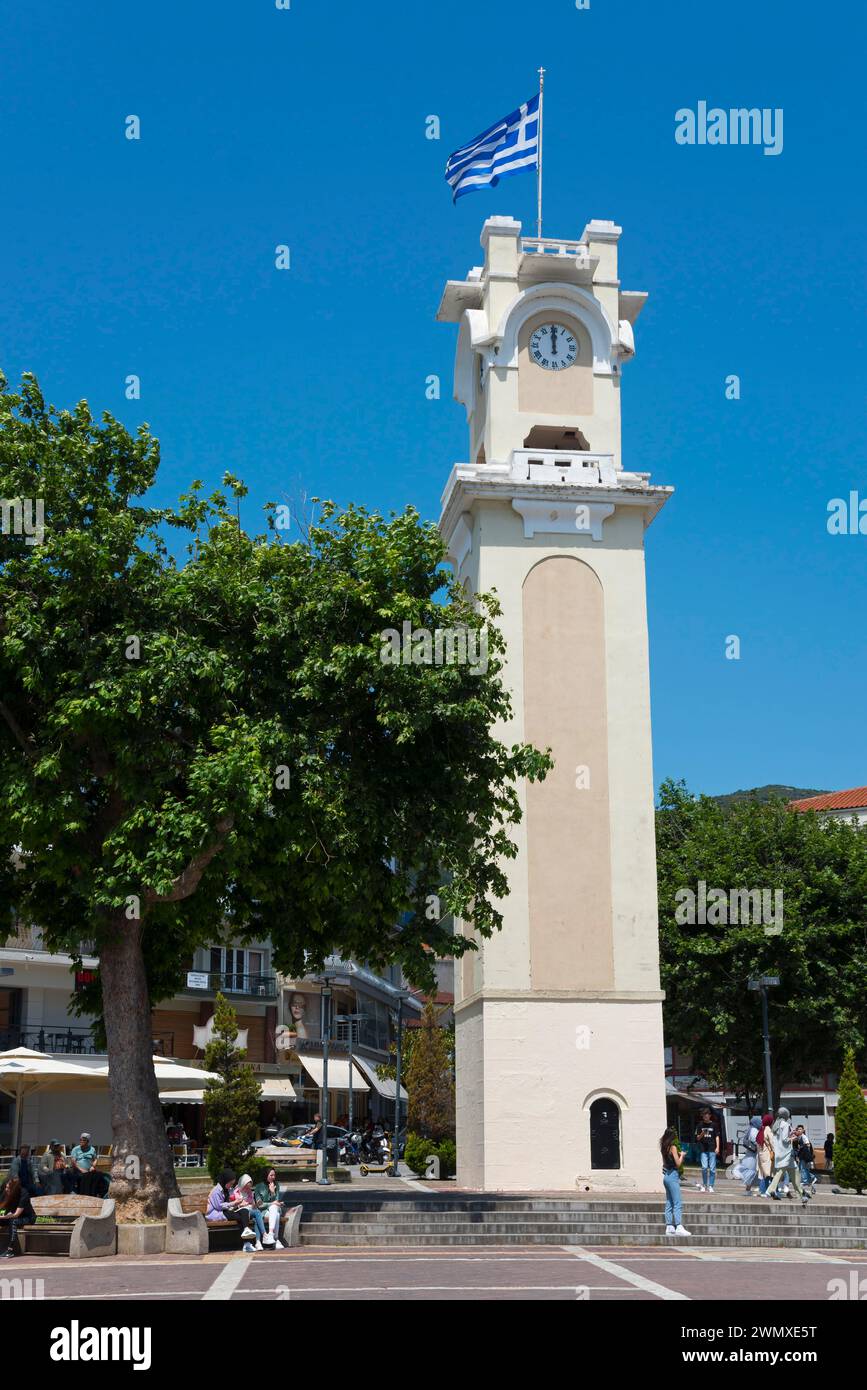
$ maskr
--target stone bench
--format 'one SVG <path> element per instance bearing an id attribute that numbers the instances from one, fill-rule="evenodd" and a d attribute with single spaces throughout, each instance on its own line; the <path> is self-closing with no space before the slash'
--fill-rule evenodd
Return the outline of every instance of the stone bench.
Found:
<path id="1" fill-rule="evenodd" d="M 207 1222 L 204 1217 L 207 1204 L 207 1195 L 192 1194 L 168 1201 L 166 1250 L 175 1253 L 203 1254 L 209 1252 L 241 1249 L 241 1233 L 245 1225 L 232 1219 L 221 1222 Z M 299 1205 L 287 1206 L 284 1219 L 281 1223 L 280 1238 L 285 1247 L 300 1245 L 300 1224 L 303 1208 Z"/>
<path id="2" fill-rule="evenodd" d="M 58 1194 L 33 1198 L 33 1206 L 37 1216 L 54 1218 L 52 1224 L 27 1226 L 18 1231 L 22 1249 L 28 1255 L 47 1255 L 68 1254 L 72 1259 L 93 1258 L 116 1254 L 117 1245 L 117 1226 L 114 1200 L 80 1196 Z"/>

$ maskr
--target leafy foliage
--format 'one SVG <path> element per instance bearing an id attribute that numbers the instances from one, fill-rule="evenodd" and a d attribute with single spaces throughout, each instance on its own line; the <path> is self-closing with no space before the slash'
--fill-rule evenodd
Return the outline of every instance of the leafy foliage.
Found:
<path id="1" fill-rule="evenodd" d="M 258 1117 L 261 1095 L 260 1084 L 250 1066 L 244 1063 L 246 1051 L 237 1047 L 238 1026 L 236 1012 L 222 994 L 217 994 L 215 1003 L 213 1040 L 205 1047 L 204 1068 L 219 1074 L 221 1082 L 209 1082 L 205 1090 L 205 1131 L 208 1148 L 208 1168 L 214 1182 L 222 1170 L 229 1168 L 240 1175 L 258 1131 Z"/>
<path id="2" fill-rule="evenodd" d="M 453 1176 L 456 1171 L 456 1147 L 453 1140 L 447 1139 L 437 1142 L 415 1132 L 408 1132 L 404 1158 L 411 1170 L 420 1176 L 427 1175 L 430 1157 L 436 1158 L 439 1163 L 439 1176 L 444 1179 Z"/>
<path id="3" fill-rule="evenodd" d="M 494 598 L 481 599 L 479 609 L 443 569 L 444 542 L 412 509 L 387 521 L 352 505 L 340 513 L 329 503 L 304 538 L 282 544 L 269 506 L 267 535 L 246 536 L 222 491 L 205 499 L 197 482 L 174 509 L 136 502 L 155 482 L 160 450 L 144 425 L 134 439 L 107 414 L 100 428 L 83 401 L 72 413 L 46 407 L 34 378 L 25 377 L 20 394 L 0 394 L 0 496 L 43 497 L 46 511 L 46 541 L 29 547 L 22 536 L 0 535 L 0 861 L 5 901 L 42 926 L 52 949 L 68 949 L 82 933 L 99 943 L 105 914 L 139 896 L 152 998 L 172 993 L 194 946 L 211 942 L 221 921 L 234 939 L 272 934 L 281 966 L 292 976 L 320 965 L 335 948 L 379 966 L 398 959 L 413 979 L 430 983 L 430 957 L 463 952 L 468 940 L 424 916 L 429 894 L 487 935 L 502 924 L 495 900 L 507 891 L 501 861 L 516 854 L 508 828 L 520 818 L 516 782 L 544 774 L 550 760 L 526 746 L 503 747 L 490 732 L 509 712 Z M 407 621 L 415 628 L 488 628 L 489 668 L 474 675 L 466 664 L 390 665 L 381 660 L 381 632 Z M 167 551 L 166 530 L 190 535 L 183 565 Z M 23 848 L 17 873 L 3 851 Z M 226 478 L 238 501 L 245 487 Z"/>
<path id="4" fill-rule="evenodd" d="M 518 783 L 544 775 L 551 759 L 525 745 L 504 746 L 491 732 L 510 717 L 494 597 L 470 598 L 444 568 L 443 539 L 411 509 L 388 520 L 357 507 L 323 506 L 317 522 L 287 544 L 269 503 L 264 534 L 247 535 L 238 518 L 246 487 L 231 476 L 209 497 L 197 480 L 173 507 L 156 507 L 143 500 L 156 481 L 160 447 L 144 424 L 134 437 L 107 413 L 96 422 L 86 402 L 59 412 L 45 402 L 35 378 L 26 375 L 17 394 L 0 378 L 0 497 L 43 500 L 46 535 L 34 546 L 22 535 L 0 533 L 0 921 L 15 913 L 42 928 L 47 949 L 81 955 L 83 937 L 103 962 L 103 977 L 135 979 L 135 998 L 99 981 L 75 1000 L 80 1012 L 106 1015 L 116 1132 L 164 1185 L 168 1180 L 154 1149 L 161 1126 L 155 1085 L 133 1115 L 123 1097 L 121 1057 L 138 1057 L 138 1078 L 145 1075 L 146 1027 L 133 1039 L 129 1021 L 175 991 L 196 946 L 272 937 L 277 967 L 293 978 L 320 967 L 333 951 L 381 966 L 398 961 L 412 981 L 432 988 L 431 955 L 460 955 L 473 941 L 450 930 L 450 914 L 461 916 L 484 938 L 502 925 L 498 902 L 508 891 L 502 863 L 517 853 L 509 830 L 520 818 Z M 406 623 L 416 628 L 486 629 L 488 666 L 383 663 L 382 632 Z M 443 904 L 438 923 L 424 915 L 431 894 Z"/>
<path id="5" fill-rule="evenodd" d="M 433 999 L 427 999 L 418 1028 L 413 1030 L 415 1035 L 405 1075 L 408 1098 L 408 1128 L 433 1141 L 455 1138 L 455 1092 L 449 1034 L 438 1023 L 442 1010 L 438 1011 Z"/>
<path id="6" fill-rule="evenodd" d="M 862 1054 L 866 1045 L 862 985 L 867 971 L 867 831 L 845 822 L 825 822 L 812 813 L 792 813 L 784 800 L 742 801 L 723 808 L 712 798 L 691 796 L 682 783 L 668 781 L 661 787 L 657 823 L 660 943 L 666 1039 L 692 1054 L 697 1068 L 713 1083 L 754 1099 L 763 1092 L 761 1014 L 758 994 L 746 988 L 750 976 L 780 973 L 781 985 L 768 991 L 776 1096 L 780 1079 L 792 1083 L 809 1079 L 818 1064 L 838 1056 L 847 1044 Z M 783 890 L 782 932 L 768 935 L 763 924 L 680 924 L 676 918 L 676 894 L 687 887 L 695 891 L 700 879 L 709 887 Z"/>
<path id="7" fill-rule="evenodd" d="M 867 1186 L 867 1107 L 855 1067 L 854 1053 L 848 1049 L 839 1082 L 834 1151 L 834 1172 L 836 1181 L 843 1187 L 853 1188 L 860 1194 Z"/>

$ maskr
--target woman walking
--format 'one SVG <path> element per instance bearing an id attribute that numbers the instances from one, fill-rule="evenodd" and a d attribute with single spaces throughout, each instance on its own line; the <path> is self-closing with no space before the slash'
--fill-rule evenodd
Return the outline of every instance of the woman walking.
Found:
<path id="1" fill-rule="evenodd" d="M 758 1135 L 762 1125 L 762 1119 L 758 1115 L 750 1118 L 748 1127 L 742 1140 L 744 1152 L 732 1170 L 732 1176 L 744 1182 L 744 1189 L 745 1195 L 751 1196 L 755 1184 L 759 1181 L 758 1170 Z"/>
<path id="2" fill-rule="evenodd" d="M 780 1106 L 771 1131 L 774 1150 L 775 1171 L 773 1179 L 767 1191 L 767 1195 L 774 1200 L 781 1200 L 777 1190 L 785 1174 L 789 1176 L 796 1195 L 801 1197 L 802 1205 L 806 1207 L 809 1197 L 802 1189 L 799 1171 L 792 1144 L 792 1133 L 789 1109 Z"/>
<path id="3" fill-rule="evenodd" d="M 684 1161 L 684 1156 L 680 1148 L 677 1134 L 673 1127 L 668 1127 L 661 1137 L 660 1145 L 663 1167 L 663 1180 L 666 1193 L 665 1215 L 666 1227 L 665 1232 L 666 1236 L 688 1236 L 692 1234 L 682 1226 L 682 1202 L 680 1186 L 680 1170 Z"/>
<path id="4" fill-rule="evenodd" d="M 772 1177 L 774 1164 L 774 1152 L 772 1138 L 773 1115 L 769 1113 L 764 1113 L 761 1119 L 761 1125 L 757 1139 L 757 1168 L 759 1176 L 759 1194 L 763 1197 L 767 1195 L 767 1191 Z"/>

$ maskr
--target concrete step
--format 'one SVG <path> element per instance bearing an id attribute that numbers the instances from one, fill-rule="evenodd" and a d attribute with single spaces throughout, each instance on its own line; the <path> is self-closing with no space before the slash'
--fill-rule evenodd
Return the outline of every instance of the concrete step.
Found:
<path id="1" fill-rule="evenodd" d="M 321 1198 L 304 1194 L 302 1201 L 306 1211 L 320 1213 L 373 1212 L 386 1210 L 398 1213 L 462 1212 L 475 1213 L 495 1212 L 521 1214 L 532 1214 L 572 1212 L 588 1213 L 602 1211 L 615 1213 L 625 1218 L 640 1213 L 658 1211 L 665 1199 L 662 1193 L 658 1199 L 640 1202 L 572 1201 L 568 1199 L 532 1202 L 485 1202 L 457 1199 L 447 1201 L 440 1199 L 391 1199 Z M 715 1199 L 708 1201 L 687 1199 L 684 1203 L 685 1210 L 736 1214 L 741 1217 L 753 1212 L 793 1209 L 798 1206 L 798 1198 L 782 1199 L 779 1203 L 757 1198 L 750 1202 Z M 838 1201 L 812 1199 L 812 1209 L 831 1210 L 847 1217 L 867 1219 L 867 1202 L 857 1205 L 842 1199 Z"/>
<path id="2" fill-rule="evenodd" d="M 370 1228 L 387 1225 L 397 1230 L 423 1225 L 448 1227 L 501 1225 L 540 1228 L 568 1226 L 590 1227 L 607 1225 L 636 1228 L 658 1224 L 663 1214 L 662 1204 L 655 1210 L 625 1221 L 614 1213 L 514 1215 L 510 1213 L 488 1213 L 481 1215 L 458 1213 L 441 1214 L 417 1213 L 407 1216 L 392 1213 L 314 1214 L 303 1213 L 302 1224 L 305 1228 L 312 1224 L 322 1229 L 338 1229 L 355 1226 Z M 833 1225 L 842 1229 L 867 1230 L 867 1219 L 855 1221 L 833 1211 L 813 1212 L 799 1208 L 792 1211 L 770 1211 L 754 1220 L 744 1215 L 709 1213 L 684 1211 L 684 1220 L 699 1226 L 738 1229 L 761 1229 Z"/>
<path id="3" fill-rule="evenodd" d="M 395 1220 L 385 1215 L 379 1218 L 359 1217 L 345 1221 L 329 1221 L 316 1217 L 302 1220 L 302 1229 L 314 1228 L 335 1233 L 345 1229 L 391 1229 L 397 1232 L 414 1229 L 488 1229 L 493 1228 L 554 1230 L 567 1228 L 580 1229 L 613 1228 L 627 1230 L 654 1229 L 664 1217 L 661 1209 L 651 1217 L 625 1222 L 603 1216 L 598 1218 L 566 1217 L 539 1220 L 498 1216 L 479 1220 L 458 1215 L 446 1218 L 418 1216 L 411 1222 Z M 755 1222 L 696 1217 L 684 1212 L 682 1220 L 695 1226 L 722 1230 L 760 1230 L 819 1229 L 830 1228 L 867 1233 L 867 1223 L 855 1223 L 830 1215 L 810 1218 L 806 1213 L 801 1219 L 771 1218 L 767 1221 Z"/>
<path id="4" fill-rule="evenodd" d="M 541 1222 L 506 1220 L 486 1220 L 482 1223 L 465 1220 L 416 1220 L 410 1223 L 389 1220 L 348 1222 L 303 1222 L 302 1230 L 316 1230 L 327 1236 L 339 1236 L 340 1232 L 392 1232 L 395 1236 L 415 1230 L 434 1233 L 438 1230 L 462 1230 L 467 1233 L 476 1230 L 512 1230 L 555 1234 L 564 1230 L 630 1230 L 634 1232 L 651 1232 L 660 1226 L 661 1211 L 656 1219 L 643 1222 L 617 1222 L 613 1220 Z M 786 1222 L 765 1222 L 751 1226 L 744 1222 L 714 1222 L 710 1220 L 695 1220 L 685 1215 L 683 1220 L 690 1229 L 717 1233 L 759 1232 L 767 1234 L 797 1230 L 820 1233 L 827 1232 L 850 1233 L 867 1236 L 867 1226 L 853 1226 L 851 1222 L 836 1222 L 832 1220 L 809 1220 Z"/>
<path id="5" fill-rule="evenodd" d="M 434 1235 L 406 1235 L 380 1234 L 370 1237 L 351 1233 L 320 1235 L 301 1232 L 301 1244 L 305 1246 L 363 1248 L 368 1247 L 399 1248 L 403 1249 L 452 1246 L 476 1247 L 585 1245 L 592 1246 L 632 1247 L 681 1245 L 701 1248 L 798 1249 L 825 1250 L 867 1249 L 867 1237 L 810 1237 L 794 1235 L 759 1236 L 754 1234 L 740 1236 L 702 1235 L 674 1239 L 661 1234 L 636 1236 L 623 1231 L 613 1234 L 576 1235 L 569 1233 L 529 1236 L 525 1234 L 515 1235 L 493 1234 L 476 1231 L 472 1236 L 445 1232 Z"/>
<path id="6" fill-rule="evenodd" d="M 330 1247 L 381 1247 L 578 1245 L 627 1247 L 669 1245 L 663 1226 L 663 1200 L 648 1198 L 625 1201 L 550 1199 L 505 1200 L 458 1197 L 430 1201 L 411 1194 L 411 1200 L 383 1198 L 349 1204 L 333 1200 L 306 1205 L 301 1227 L 301 1244 Z M 715 1247 L 809 1249 L 867 1249 L 867 1204 L 821 1202 L 802 1207 L 800 1201 L 754 1201 L 686 1200 L 682 1219 L 692 1234 L 689 1243 Z"/>
<path id="7" fill-rule="evenodd" d="M 314 1220 L 323 1227 L 330 1226 L 335 1229 L 355 1223 L 378 1224 L 385 1222 L 408 1228 L 419 1222 L 433 1222 L 448 1226 L 456 1223 L 483 1225 L 491 1222 L 528 1224 L 541 1226 L 575 1222 L 588 1225 L 611 1223 L 621 1226 L 658 1223 L 664 1212 L 664 1206 L 661 1202 L 654 1208 L 627 1216 L 611 1211 L 584 1213 L 566 1211 L 558 1213 L 522 1213 L 504 1212 L 474 1213 L 452 1212 L 448 1213 L 430 1212 L 399 1213 L 388 1211 L 341 1213 L 321 1213 L 304 1208 L 302 1219 L 304 1227 Z M 683 1218 L 686 1223 L 710 1224 L 734 1228 L 764 1229 L 769 1226 L 795 1224 L 799 1226 L 830 1223 L 867 1231 L 867 1214 L 860 1214 L 857 1218 L 832 1208 L 817 1209 L 803 1208 L 800 1203 L 782 1207 L 776 1206 L 757 1212 L 709 1212 L 683 1207 Z"/>

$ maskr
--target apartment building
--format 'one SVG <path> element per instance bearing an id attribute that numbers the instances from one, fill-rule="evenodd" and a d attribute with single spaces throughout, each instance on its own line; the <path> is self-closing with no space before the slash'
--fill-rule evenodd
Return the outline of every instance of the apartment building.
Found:
<path id="1" fill-rule="evenodd" d="M 352 1084 L 354 1118 L 394 1114 L 394 1084 L 377 1077 L 377 1066 L 388 1059 L 400 1016 L 403 1025 L 420 1016 L 421 1002 L 402 989 L 397 969 L 380 976 L 357 962 L 331 957 L 323 973 L 289 981 L 275 971 L 270 940 L 244 945 L 214 945 L 196 951 L 174 996 L 159 1003 L 152 1012 L 153 1053 L 200 1066 L 210 1033 L 216 995 L 221 991 L 234 1006 L 247 1059 L 262 1081 L 261 1125 L 307 1121 L 322 1104 L 324 1007 L 330 1006 L 329 1069 L 330 1113 L 333 1119 L 349 1112 L 349 1088 Z M 93 1017 L 75 1017 L 70 1011 L 76 992 L 93 979 L 99 959 L 86 953 L 77 972 L 70 956 L 47 951 L 40 930 L 16 922 L 0 948 L 0 1052 L 19 1045 L 96 1066 L 106 1062 L 93 1035 Z M 108 1094 L 44 1092 L 27 1097 L 22 1138 L 31 1143 L 74 1139 L 85 1127 L 99 1144 L 112 1141 Z M 191 1138 L 202 1138 L 203 1118 L 200 1100 L 192 1094 L 164 1101 L 167 1118 L 180 1119 Z M 0 1145 L 10 1144 L 15 1119 L 13 1102 L 0 1095 Z"/>

